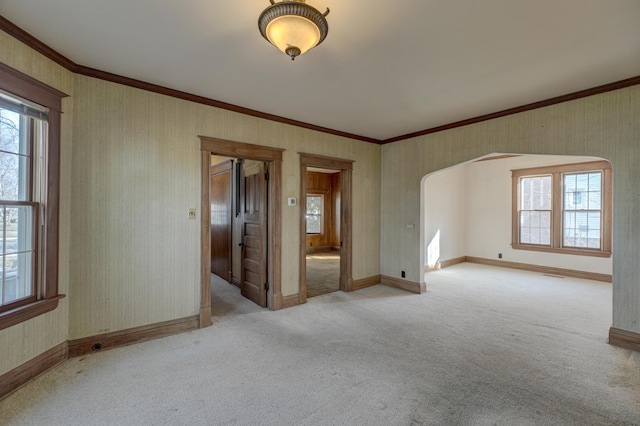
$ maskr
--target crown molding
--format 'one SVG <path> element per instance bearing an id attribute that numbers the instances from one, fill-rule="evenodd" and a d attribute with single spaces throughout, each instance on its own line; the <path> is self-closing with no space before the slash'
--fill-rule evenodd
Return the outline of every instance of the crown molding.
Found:
<path id="1" fill-rule="evenodd" d="M 151 92 L 197 103 L 267 120 L 347 138 L 377 144 L 381 144 L 380 140 L 324 127 L 280 116 L 259 111 L 197 95 L 135 79 L 104 71 L 78 64 L 53 49 L 4 17 L 0 15 L 0 29 L 44 56 L 74 73 L 107 81 Z"/>
<path id="2" fill-rule="evenodd" d="M 640 76 L 630 78 L 590 88 L 504 110 L 414 132 L 382 140 L 341 131 L 247 108 L 205 97 L 126 77 L 78 64 L 64 56 L 4 17 L 0 15 L 0 29 L 61 66 L 74 73 L 168 96 L 259 118 L 333 135 L 380 145 L 396 142 L 469 125 L 562 103 L 640 84 Z"/>
<path id="3" fill-rule="evenodd" d="M 391 143 L 430 134 L 452 129 L 511 115 L 571 101 L 628 87 L 640 84 L 640 75 L 626 79 L 571 93 L 540 101 L 535 102 L 512 108 L 459 121 L 391 138 L 382 140 L 382 144 Z"/>

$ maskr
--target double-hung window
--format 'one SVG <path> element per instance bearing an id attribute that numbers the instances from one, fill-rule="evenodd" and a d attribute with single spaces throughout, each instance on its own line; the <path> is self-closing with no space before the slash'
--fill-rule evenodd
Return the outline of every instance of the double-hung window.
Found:
<path id="1" fill-rule="evenodd" d="M 35 201 L 39 187 L 36 182 L 38 175 L 35 171 L 40 169 L 37 153 L 40 149 L 43 134 L 46 134 L 46 121 L 40 120 L 42 116 L 46 117 L 46 111 L 34 108 L 5 95 L 0 97 L 0 311 L 5 311 L 17 306 L 35 301 L 37 296 L 36 279 L 36 270 L 38 247 L 38 223 L 39 203 Z"/>
<path id="2" fill-rule="evenodd" d="M 58 242 L 60 118 L 61 100 L 64 94 L 0 63 L 0 330 L 9 327 L 55 309 L 62 295 L 58 294 Z"/>
<path id="3" fill-rule="evenodd" d="M 516 170 L 512 170 L 513 186 L 513 204 L 512 247 L 519 249 L 608 257 L 611 253 L 612 175 L 610 162 L 605 161 L 592 162 Z"/>

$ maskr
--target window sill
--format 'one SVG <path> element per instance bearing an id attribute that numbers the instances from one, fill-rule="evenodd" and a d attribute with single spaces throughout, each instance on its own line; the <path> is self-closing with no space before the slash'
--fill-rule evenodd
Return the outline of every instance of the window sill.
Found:
<path id="1" fill-rule="evenodd" d="M 65 295 L 59 295 L 49 299 L 41 300 L 4 312 L 0 313 L 0 330 L 16 325 L 20 323 L 44 314 L 54 310 L 57 308 L 59 300 L 65 297 Z"/>
<path id="2" fill-rule="evenodd" d="M 560 248 L 519 244 L 511 244 L 512 248 L 518 250 L 523 250 L 545 252 L 573 255 L 607 258 L 611 257 L 612 253 L 610 252 L 598 251 L 596 250 L 582 249 Z"/>

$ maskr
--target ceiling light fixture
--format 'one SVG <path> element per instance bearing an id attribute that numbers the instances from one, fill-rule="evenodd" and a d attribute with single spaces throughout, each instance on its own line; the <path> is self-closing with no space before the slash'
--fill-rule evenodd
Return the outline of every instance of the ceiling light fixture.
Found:
<path id="1" fill-rule="evenodd" d="M 288 0 L 277 2 L 270 0 L 271 5 L 264 10 L 260 16 L 258 22 L 259 29 L 263 37 L 280 50 L 290 56 L 292 60 L 321 43 L 325 39 L 328 32 L 328 24 L 325 18 L 329 13 L 329 7 L 324 14 L 306 4 L 304 0 Z"/>

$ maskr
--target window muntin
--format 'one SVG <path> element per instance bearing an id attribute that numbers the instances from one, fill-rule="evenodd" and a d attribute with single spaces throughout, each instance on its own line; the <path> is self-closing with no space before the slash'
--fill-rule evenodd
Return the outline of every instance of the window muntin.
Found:
<path id="1" fill-rule="evenodd" d="M 612 172 L 610 163 L 605 160 L 599 161 L 515 170 L 512 170 L 513 186 L 513 202 L 512 247 L 518 249 L 554 252 L 559 253 L 606 257 L 611 256 L 612 182 Z M 550 178 L 550 191 L 545 183 L 544 176 Z M 546 235 L 548 228 L 550 232 L 548 241 Z"/>
<path id="2" fill-rule="evenodd" d="M 324 199 L 323 195 L 307 195 L 306 200 L 306 230 L 307 234 L 322 234 L 323 228 L 323 219 Z"/>
<path id="3" fill-rule="evenodd" d="M 37 297 L 36 275 L 37 253 L 37 220 L 38 204 L 32 199 L 34 194 L 32 170 L 35 137 L 44 134 L 42 127 L 46 127 L 46 123 L 24 113 L 20 113 L 18 108 L 7 107 L 9 103 L 5 97 L 0 107 L 0 312 L 35 301 Z"/>

